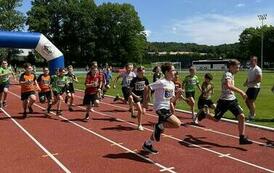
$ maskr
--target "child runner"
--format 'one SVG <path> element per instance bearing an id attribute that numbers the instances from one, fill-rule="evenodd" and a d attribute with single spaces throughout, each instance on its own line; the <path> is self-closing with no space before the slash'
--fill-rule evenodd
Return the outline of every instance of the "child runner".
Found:
<path id="1" fill-rule="evenodd" d="M 197 117 L 198 115 L 198 120 L 200 121 L 206 117 L 207 118 L 214 121 L 219 121 L 223 116 L 227 110 L 231 111 L 233 114 L 238 120 L 239 140 L 239 144 L 243 145 L 244 144 L 252 144 L 253 142 L 248 139 L 245 135 L 245 117 L 243 113 L 243 110 L 238 103 L 237 99 L 234 93 L 235 92 L 239 93 L 243 98 L 245 100 L 247 97 L 246 93 L 240 89 L 235 86 L 234 85 L 234 75 L 238 72 L 240 67 L 240 63 L 238 60 L 234 59 L 229 61 L 227 65 L 228 71 L 224 73 L 221 84 L 222 88 L 221 95 L 217 103 L 217 106 L 215 110 L 215 115 L 211 113 L 207 112 L 205 112 L 202 110 L 198 112 Z"/>
<path id="2" fill-rule="evenodd" d="M 49 106 L 47 109 L 47 110 L 49 113 L 52 106 L 53 105 L 57 104 L 57 106 L 56 115 L 58 116 L 62 115 L 61 106 L 61 102 L 63 99 L 62 95 L 65 91 L 67 87 L 68 83 L 68 78 L 69 77 L 65 76 L 65 70 L 64 68 L 60 68 L 59 70 L 58 68 L 58 75 L 53 75 L 51 78 L 52 91 L 54 96 L 54 101 Z"/>
<path id="3" fill-rule="evenodd" d="M 107 91 L 110 87 L 111 79 L 112 81 L 112 76 L 111 67 L 109 66 L 107 66 L 105 72 L 104 73 L 105 83 L 105 87 L 104 88 L 102 97 L 104 98 L 104 96 Z"/>
<path id="4" fill-rule="evenodd" d="M 69 104 L 68 107 L 69 111 L 73 111 L 72 107 L 75 95 L 74 97 L 75 90 L 74 89 L 74 84 L 72 83 L 77 82 L 78 82 L 78 80 L 74 73 L 73 72 L 73 66 L 71 65 L 69 65 L 67 69 L 68 69 L 68 73 L 66 75 L 68 78 L 68 84 L 66 89 L 66 93 L 65 102 L 66 104 L 69 100 Z"/>
<path id="5" fill-rule="evenodd" d="M 146 90 L 149 83 L 148 79 L 144 76 L 145 70 L 143 66 L 141 66 L 137 68 L 137 77 L 133 78 L 133 79 L 130 84 L 131 90 L 131 98 L 135 104 L 136 109 L 137 107 L 138 115 L 137 113 L 138 121 L 138 125 L 137 129 L 141 131 L 145 130 L 144 129 L 142 126 L 142 115 L 145 114 L 146 109 L 142 106 L 144 95 L 144 90 Z M 132 115 L 134 115 L 134 109 L 132 109 L 131 112 Z"/>
<path id="6" fill-rule="evenodd" d="M 48 104 L 47 108 L 48 106 L 49 108 L 52 103 L 52 97 L 50 84 L 51 82 L 51 78 L 49 74 L 49 69 L 46 67 L 44 67 L 43 70 L 43 74 L 39 75 L 38 79 L 37 80 L 38 83 L 41 90 L 38 95 L 39 95 L 40 104 L 41 103 L 45 103 L 46 101 L 46 99 Z M 48 114 L 50 113 L 48 109 L 47 109 L 45 113 L 46 115 L 50 115 Z"/>
<path id="7" fill-rule="evenodd" d="M 146 140 L 142 147 L 144 150 L 154 154 L 158 153 L 158 152 L 155 148 L 154 150 L 153 144 L 154 140 L 159 141 L 160 141 L 160 136 L 161 134 L 164 130 L 164 128 L 179 128 L 181 124 L 181 122 L 175 115 L 171 113 L 170 106 L 173 102 L 174 102 L 181 96 L 182 92 L 182 90 L 178 91 L 177 95 L 175 95 L 175 86 L 173 82 L 172 81 L 174 77 L 175 73 L 175 69 L 173 65 L 170 63 L 166 63 L 161 66 L 162 73 L 164 74 L 164 78 L 161 79 L 149 85 L 148 90 L 149 93 L 152 90 L 154 90 L 155 101 L 154 102 L 154 107 L 158 116 L 159 116 L 158 122 L 154 127 L 154 131 L 153 133 L 148 140 Z M 145 94 L 146 98 L 144 101 L 144 106 L 146 107 L 148 103 L 148 98 L 150 94 L 148 93 L 149 94 Z"/>
<path id="8" fill-rule="evenodd" d="M 10 82 L 10 76 L 12 75 L 15 80 L 16 78 L 11 68 L 8 67 L 8 63 L 7 60 L 2 60 L 2 64 L 0 68 L 0 107 L 6 107 L 7 105 L 7 95 Z"/>
<path id="9" fill-rule="evenodd" d="M 155 66 L 153 69 L 153 74 L 154 72 L 153 77 L 153 82 L 155 82 L 163 77 L 162 76 L 162 75 L 160 66 Z"/>
<path id="10" fill-rule="evenodd" d="M 32 105 L 36 100 L 35 92 L 36 90 L 40 91 L 40 88 L 36 80 L 36 77 L 34 73 L 33 74 L 33 69 L 31 65 L 32 64 L 26 63 L 24 65 L 25 72 L 21 74 L 19 81 L 19 82 L 21 86 L 21 98 L 23 106 L 23 118 L 26 118 L 27 116 L 27 108 L 29 109 L 29 113 L 33 113 Z"/>
<path id="11" fill-rule="evenodd" d="M 124 98 L 124 99 L 121 98 L 117 95 L 114 99 L 113 101 L 116 102 L 114 101 L 120 100 L 124 102 L 125 104 L 129 101 L 130 106 L 131 104 L 131 100 L 129 100 L 130 90 L 130 83 L 133 78 L 137 76 L 136 75 L 133 71 L 133 65 L 132 63 L 128 63 L 125 68 L 126 68 L 126 72 L 124 72 L 118 75 L 116 79 L 114 81 L 113 88 L 116 88 L 116 84 L 119 78 L 122 78 L 122 91 Z M 130 107 L 130 111 L 134 108 Z"/>
<path id="12" fill-rule="evenodd" d="M 190 101 L 187 102 L 190 107 L 191 107 L 192 117 L 193 123 L 197 124 L 197 119 L 194 112 L 195 104 L 195 86 L 197 86 L 201 92 L 201 86 L 200 88 L 198 77 L 196 75 L 196 68 L 193 66 L 192 65 L 189 69 L 189 72 L 190 74 L 186 76 L 183 82 L 183 87 L 185 90 L 185 94 L 186 98 Z"/>
<path id="13" fill-rule="evenodd" d="M 99 84 L 100 82 L 100 77 L 98 74 L 98 70 L 96 66 L 92 66 L 86 76 L 85 83 L 86 88 L 85 90 L 85 94 L 84 98 L 83 103 L 86 107 L 85 121 L 89 119 L 89 113 L 91 109 L 92 106 L 97 106 L 99 105 L 99 101 L 97 97 Z"/>
<path id="14" fill-rule="evenodd" d="M 216 106 L 212 100 L 211 97 L 214 91 L 214 86 L 212 82 L 211 81 L 213 80 L 213 76 L 209 73 L 206 73 L 204 77 L 204 82 L 202 84 L 201 89 L 202 87 L 202 92 L 199 98 L 198 103 L 198 107 L 199 111 L 202 111 L 209 112 L 208 108 L 215 109 L 216 107 Z M 194 122 L 197 123 L 198 125 L 198 122 Z"/>

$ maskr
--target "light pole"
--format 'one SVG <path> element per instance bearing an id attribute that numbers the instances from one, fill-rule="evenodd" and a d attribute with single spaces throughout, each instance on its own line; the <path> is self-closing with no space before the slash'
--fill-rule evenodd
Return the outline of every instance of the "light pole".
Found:
<path id="1" fill-rule="evenodd" d="M 261 14 L 263 15 L 258 15 L 259 20 L 262 22 L 261 29 L 261 69 L 263 69 L 263 64 L 264 66 L 263 59 L 263 41 L 264 37 L 263 32 L 263 21 L 266 20 L 267 14 Z"/>

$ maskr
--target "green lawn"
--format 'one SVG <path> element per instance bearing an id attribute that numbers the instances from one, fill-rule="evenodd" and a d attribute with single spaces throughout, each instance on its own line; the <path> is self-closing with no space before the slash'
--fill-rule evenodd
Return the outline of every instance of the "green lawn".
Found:
<path id="1" fill-rule="evenodd" d="M 255 124 L 263 125 L 270 127 L 274 127 L 274 94 L 270 90 L 274 82 L 274 72 L 267 71 L 263 73 L 263 80 L 260 92 L 256 101 L 256 113 Z M 220 86 L 220 82 L 223 72 L 214 71 L 215 72 L 211 72 L 214 78 L 213 81 L 215 88 L 214 92 L 213 99 L 216 102 L 220 94 L 221 87 Z M 241 71 L 235 75 L 235 85 L 240 88 L 246 91 L 246 88 L 242 85 L 246 79 L 247 75 L 247 71 Z M 112 88 L 108 90 L 107 94 L 115 96 L 117 94 L 122 95 L 121 88 L 119 84 L 116 89 L 112 89 Z M 238 101 L 247 116 L 248 110 L 245 104 L 240 95 L 237 94 Z M 76 84 L 76 88 L 80 89 L 84 89 L 84 84 L 83 86 L 85 75 L 78 76 L 79 80 L 79 84 Z M 189 108 L 184 101 L 177 104 L 177 108 L 185 110 L 189 110 Z M 204 72 L 198 72 L 198 76 L 201 83 L 203 80 Z M 233 115 L 228 111 L 225 116 L 227 118 L 234 119 Z M 149 81 L 152 81 L 152 73 L 147 72 L 146 76 L 148 77 Z M 189 72 L 185 71 L 180 74 L 181 79 Z M 197 88 L 196 93 L 196 101 L 198 98 L 200 93 Z M 118 74 L 114 74 L 114 78 L 115 76 Z M 120 80 L 118 84 L 122 81 Z M 197 112 L 197 107 L 196 110 Z"/>

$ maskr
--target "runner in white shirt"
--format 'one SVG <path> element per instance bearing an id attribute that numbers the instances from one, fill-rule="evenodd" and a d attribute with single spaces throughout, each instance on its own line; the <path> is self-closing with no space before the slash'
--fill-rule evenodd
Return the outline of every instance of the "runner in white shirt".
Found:
<path id="1" fill-rule="evenodd" d="M 115 101 L 114 102 L 119 100 L 123 102 L 125 104 L 129 103 L 129 111 L 132 112 L 133 108 L 133 98 L 134 97 L 130 96 L 130 84 L 132 80 L 132 79 L 136 77 L 136 75 L 133 71 L 133 65 L 132 63 L 128 63 L 125 67 L 126 71 L 118 75 L 116 79 L 115 79 L 113 84 L 113 88 L 116 88 L 116 84 L 120 77 L 121 79 L 122 77 L 122 90 L 123 96 L 124 98 L 119 97 L 119 95 L 116 96 L 113 101 Z"/>
<path id="2" fill-rule="evenodd" d="M 235 92 L 239 93 L 243 98 L 244 100 L 248 97 L 247 96 L 244 91 L 234 86 L 234 74 L 236 74 L 239 70 L 240 66 L 240 62 L 239 61 L 234 59 L 235 60 L 230 60 L 227 65 L 228 69 L 228 70 L 224 75 L 222 79 L 222 85 L 221 83 L 222 88 L 221 95 L 217 103 L 217 106 L 215 110 L 215 115 L 211 113 L 207 112 L 205 112 L 202 108 L 197 114 L 199 122 L 200 121 L 205 118 L 207 118 L 214 121 L 219 121 L 228 110 L 233 113 L 233 114 L 238 120 L 239 140 L 239 144 L 243 145 L 246 144 L 252 144 L 252 140 L 251 142 L 245 135 L 245 117 L 243 111 L 243 110 L 238 103 L 238 102 L 234 93 Z"/>
<path id="3" fill-rule="evenodd" d="M 142 147 L 145 151 L 155 154 L 159 152 L 153 147 L 153 143 L 156 139 L 157 142 L 160 141 L 160 136 L 161 134 L 164 130 L 164 128 L 179 128 L 181 124 L 181 122 L 170 110 L 173 103 L 174 102 L 180 97 L 182 93 L 182 89 L 177 92 L 175 97 L 175 86 L 172 80 L 173 80 L 174 77 L 176 72 L 174 66 L 170 63 L 166 63 L 161 66 L 162 73 L 163 73 L 165 77 L 149 85 L 148 93 L 144 94 L 148 98 L 144 98 L 144 106 L 148 107 L 147 106 L 151 90 L 155 91 L 154 92 L 154 108 L 156 112 L 159 117 L 158 119 L 158 123 L 154 126 L 154 131 L 153 133 L 148 140 L 146 140 Z"/>
<path id="4" fill-rule="evenodd" d="M 246 104 L 249 109 L 249 113 L 250 111 L 248 118 L 249 121 L 253 120 L 255 116 L 255 101 L 257 97 L 260 90 L 260 86 L 262 78 L 262 71 L 260 67 L 258 66 L 257 65 L 257 58 L 256 56 L 252 56 L 250 59 L 250 68 L 248 71 L 248 77 L 245 82 L 244 85 L 244 86 L 248 87 L 247 91 L 246 92 L 247 95 Z"/>

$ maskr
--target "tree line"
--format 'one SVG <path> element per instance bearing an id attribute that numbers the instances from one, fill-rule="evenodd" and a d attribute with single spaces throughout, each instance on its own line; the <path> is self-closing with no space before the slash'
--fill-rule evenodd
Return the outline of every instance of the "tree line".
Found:
<path id="1" fill-rule="evenodd" d="M 184 61 L 190 63 L 195 59 L 219 59 L 236 58 L 245 61 L 252 55 L 260 57 L 261 33 L 264 32 L 264 52 L 265 66 L 271 66 L 274 62 L 273 54 L 274 34 L 274 27 L 265 25 L 261 28 L 247 28 L 239 35 L 239 41 L 233 44 L 226 44 L 214 46 L 200 45 L 193 43 L 159 42 L 147 42 L 143 26 L 136 10 L 131 4 L 105 3 L 97 6 L 93 0 L 31 0 L 32 6 L 25 17 L 18 9 L 22 4 L 22 0 L 0 0 L 0 30 L 16 31 L 27 30 L 33 32 L 41 32 L 53 42 L 65 55 L 66 64 L 73 64 L 77 66 L 84 66 L 91 61 L 97 60 L 100 64 L 107 62 L 116 65 L 123 65 L 128 62 L 133 62 L 137 64 L 151 63 L 153 61 Z M 16 50 L 10 49 L 0 49 L 0 56 L 11 58 L 16 55 Z M 192 54 L 176 55 L 169 55 L 159 56 L 157 52 L 193 52 Z M 40 58 L 36 53 L 34 57 L 31 53 L 26 60 L 37 63 Z M 156 52 L 156 54 L 150 54 L 147 52 Z"/>

